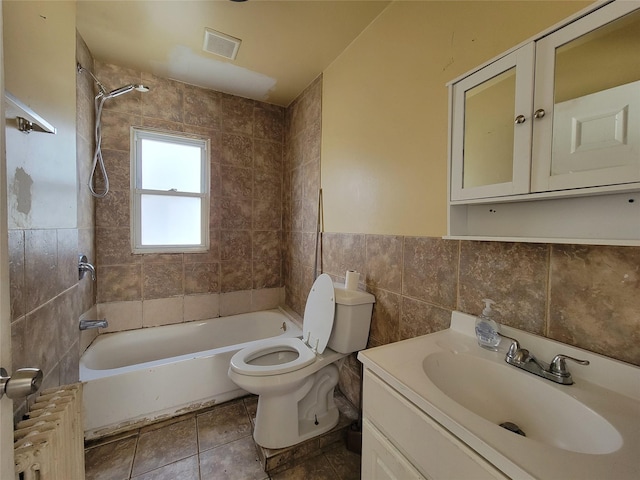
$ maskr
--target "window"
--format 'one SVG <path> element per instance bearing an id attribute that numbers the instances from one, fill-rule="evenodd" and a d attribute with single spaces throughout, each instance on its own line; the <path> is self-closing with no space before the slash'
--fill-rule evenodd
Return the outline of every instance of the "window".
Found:
<path id="1" fill-rule="evenodd" d="M 193 252 L 206 251 L 209 246 L 209 163 L 208 158 L 209 144 L 207 140 L 132 128 L 131 183 L 131 203 L 132 207 L 131 224 L 132 247 L 134 253 L 181 252 Z"/>

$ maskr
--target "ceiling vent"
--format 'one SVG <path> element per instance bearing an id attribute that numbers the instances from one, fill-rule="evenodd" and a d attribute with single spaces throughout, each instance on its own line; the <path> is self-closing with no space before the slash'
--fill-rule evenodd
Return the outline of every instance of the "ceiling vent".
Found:
<path id="1" fill-rule="evenodd" d="M 209 28 L 205 28 L 205 32 L 203 48 L 204 51 L 224 57 L 233 60 L 235 59 L 241 43 L 240 39 L 222 33 Z"/>

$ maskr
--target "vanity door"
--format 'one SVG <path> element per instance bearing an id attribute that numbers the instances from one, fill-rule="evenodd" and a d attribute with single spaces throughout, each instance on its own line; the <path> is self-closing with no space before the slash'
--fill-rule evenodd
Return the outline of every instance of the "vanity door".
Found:
<path id="1" fill-rule="evenodd" d="M 532 170 L 531 192 L 540 192 L 608 185 L 622 185 L 640 181 L 640 3 L 617 1 L 599 9 L 536 42 L 536 52 Z"/>
<path id="2" fill-rule="evenodd" d="M 534 56 L 534 44 L 530 43 L 490 64 L 456 83 L 452 86 L 451 179 L 451 200 L 454 201 L 521 194 L 529 191 L 532 126 L 532 104 Z"/>

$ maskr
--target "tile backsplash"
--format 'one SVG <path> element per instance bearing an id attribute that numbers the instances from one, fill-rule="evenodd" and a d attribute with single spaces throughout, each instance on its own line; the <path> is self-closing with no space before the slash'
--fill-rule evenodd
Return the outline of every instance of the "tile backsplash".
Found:
<path id="1" fill-rule="evenodd" d="M 482 298 L 490 298 L 495 301 L 496 320 L 500 323 L 640 366 L 640 247 L 624 247 L 461 241 L 437 238 L 325 233 L 323 237 L 324 262 L 323 271 L 343 282 L 346 268 L 355 269 L 361 273 L 362 287 L 376 296 L 369 342 L 369 348 L 429 333 L 448 328 L 452 309 L 478 315 L 483 307 Z M 356 403 L 359 394 L 356 386 L 349 381 L 340 384 L 350 399 Z M 346 374 L 355 377 L 359 372 L 359 365 L 352 361 L 346 365 L 353 370 Z"/>

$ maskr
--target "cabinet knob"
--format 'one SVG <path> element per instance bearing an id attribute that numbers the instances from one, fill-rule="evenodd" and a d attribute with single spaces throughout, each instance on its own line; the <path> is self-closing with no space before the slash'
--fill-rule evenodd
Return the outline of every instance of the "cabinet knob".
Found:
<path id="1" fill-rule="evenodd" d="M 526 119 L 527 118 L 523 115 L 518 115 L 515 119 L 515 124 L 520 124 L 525 123 Z"/>
<path id="2" fill-rule="evenodd" d="M 534 112 L 534 118 L 539 119 L 544 117 L 546 112 L 545 111 L 544 109 L 539 109 Z"/>

